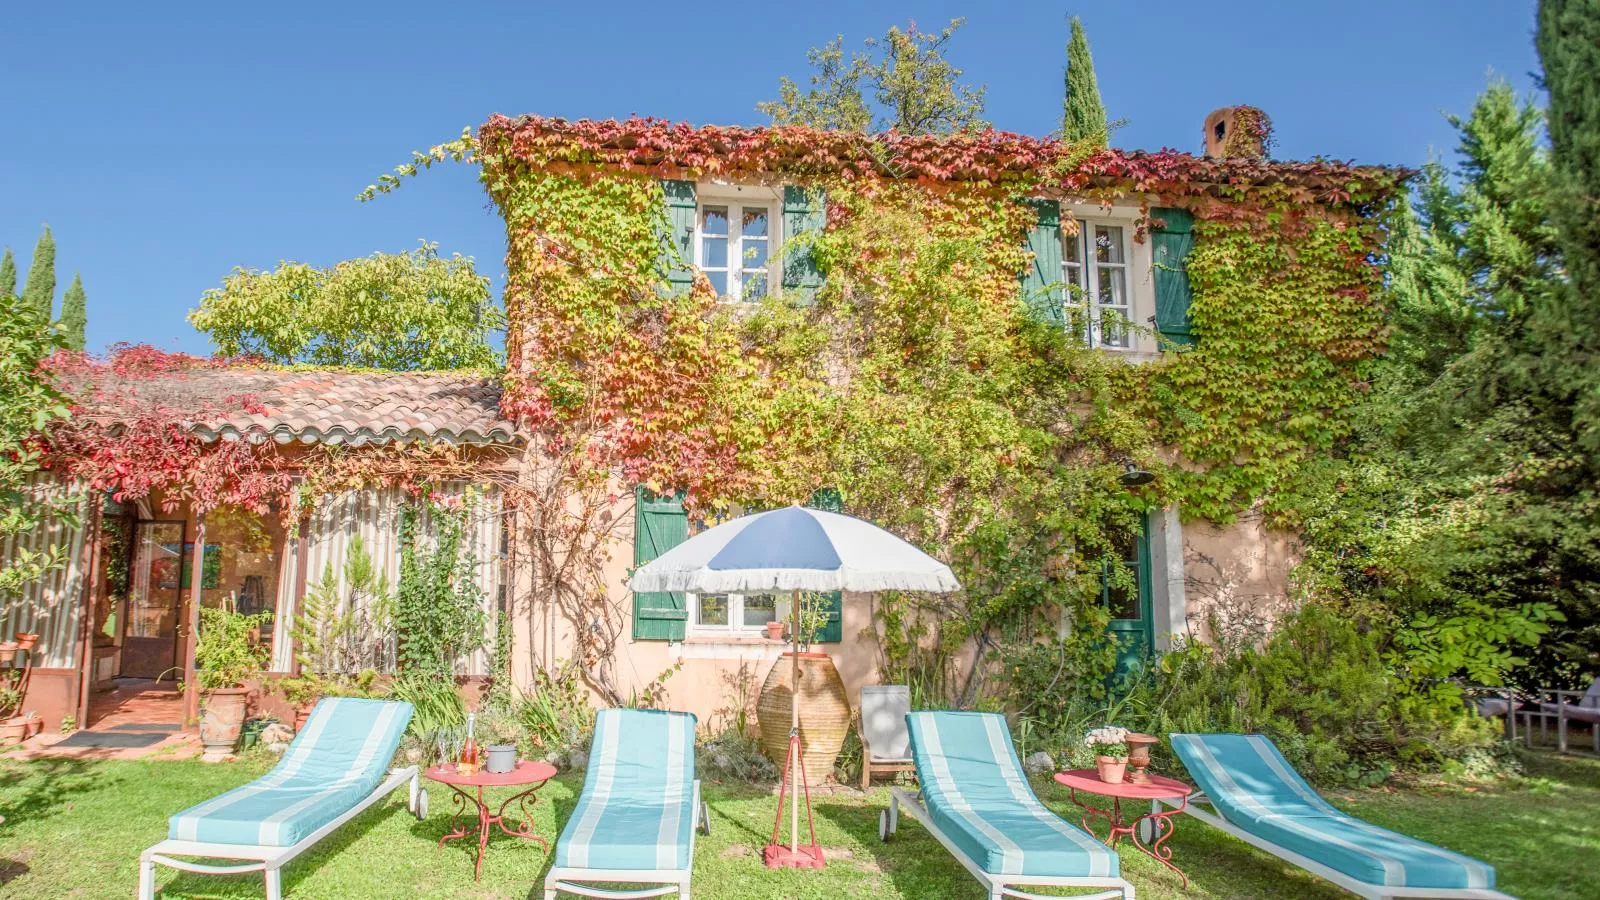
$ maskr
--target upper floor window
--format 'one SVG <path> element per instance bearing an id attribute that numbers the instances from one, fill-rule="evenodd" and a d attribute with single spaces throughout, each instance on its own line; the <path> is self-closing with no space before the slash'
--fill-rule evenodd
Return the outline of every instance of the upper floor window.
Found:
<path id="1" fill-rule="evenodd" d="M 771 276 L 771 254 L 777 217 L 772 203 L 741 201 L 721 201 L 711 198 L 698 203 L 695 240 L 696 266 L 704 273 L 719 296 L 733 300 L 754 301 L 766 297 Z"/>
<path id="2" fill-rule="evenodd" d="M 1081 333 L 1090 346 L 1126 349 L 1132 347 L 1129 323 L 1133 322 L 1128 273 L 1128 253 L 1126 231 L 1123 226 L 1080 219 L 1077 234 L 1068 234 L 1066 228 L 1062 228 L 1063 262 L 1063 280 L 1068 288 L 1067 310 L 1069 323 Z"/>

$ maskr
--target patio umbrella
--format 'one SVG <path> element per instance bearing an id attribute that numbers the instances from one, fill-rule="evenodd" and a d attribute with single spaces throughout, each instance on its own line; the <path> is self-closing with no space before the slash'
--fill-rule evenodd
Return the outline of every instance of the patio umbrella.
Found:
<path id="1" fill-rule="evenodd" d="M 629 584 L 639 592 L 758 593 L 792 592 L 793 636 L 800 637 L 800 592 L 908 590 L 947 593 L 961 587 L 948 567 L 897 536 L 859 518 L 796 506 L 736 518 L 700 533 L 636 570 Z M 790 763 L 786 768 L 784 781 L 797 780 L 799 712 L 799 655 L 792 656 Z M 820 855 L 801 862 L 798 847 L 799 796 L 795 795 L 791 821 L 791 839 L 787 859 L 776 863 L 769 852 L 768 865 L 821 865 Z"/>

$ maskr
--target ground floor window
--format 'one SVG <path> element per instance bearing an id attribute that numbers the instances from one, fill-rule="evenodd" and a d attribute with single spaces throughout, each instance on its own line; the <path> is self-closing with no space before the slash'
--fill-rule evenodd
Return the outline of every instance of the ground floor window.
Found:
<path id="1" fill-rule="evenodd" d="M 789 601 L 779 599 L 771 595 L 722 594 L 691 595 L 691 627 L 698 633 L 761 634 L 770 621 L 780 621 L 787 611 Z"/>

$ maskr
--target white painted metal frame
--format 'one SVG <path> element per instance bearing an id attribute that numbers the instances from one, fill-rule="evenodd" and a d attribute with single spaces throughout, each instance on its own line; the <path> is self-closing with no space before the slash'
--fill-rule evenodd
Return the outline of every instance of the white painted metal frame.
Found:
<path id="1" fill-rule="evenodd" d="M 425 796 L 421 791 L 417 766 L 391 769 L 390 776 L 370 794 L 341 815 L 293 845 L 286 847 L 216 843 L 167 839 L 143 851 L 140 857 L 138 894 L 139 900 L 155 900 L 155 868 L 157 864 L 185 871 L 203 874 L 237 874 L 256 871 L 264 872 L 266 900 L 282 900 L 281 867 L 403 784 L 409 783 L 407 809 L 420 818 L 426 814 Z M 216 866 L 176 859 L 172 856 L 249 860 L 244 865 Z"/>
<path id="2" fill-rule="evenodd" d="M 1009 896 L 1023 900 L 1060 900 L 1059 896 L 1036 894 L 1023 890 L 1021 886 L 1085 888 L 1110 888 L 1088 894 L 1072 895 L 1070 900 L 1135 900 L 1135 887 L 1124 878 L 1109 876 L 1085 876 L 1081 877 L 995 874 L 985 871 L 936 826 L 928 812 L 917 797 L 904 789 L 891 787 L 891 806 L 881 814 L 880 837 L 886 840 L 897 831 L 899 809 L 903 805 L 907 812 L 937 838 L 940 842 L 988 891 L 990 900 L 1003 900 Z"/>
<path id="3" fill-rule="evenodd" d="M 693 789 L 693 807 L 697 823 L 690 833 L 688 864 L 683 869 L 628 870 L 579 867 L 552 867 L 544 882 L 544 900 L 556 900 L 559 892 L 607 900 L 632 900 L 676 894 L 682 900 L 690 900 L 690 892 L 696 832 L 709 833 L 709 811 L 701 802 L 700 781 L 696 778 Z M 591 882 L 637 884 L 643 886 L 635 889 L 610 889 L 577 883 Z"/>
<path id="4" fill-rule="evenodd" d="M 1386 886 L 1360 881 L 1316 861 L 1234 826 L 1223 819 L 1203 792 L 1190 795 L 1188 808 L 1181 810 L 1191 816 L 1270 854 L 1316 875 L 1355 895 L 1372 900 L 1388 900 L 1392 898 L 1439 898 L 1443 900 L 1516 900 L 1510 895 L 1486 888 L 1442 888 Z M 1178 803 L 1157 800 L 1153 802 L 1178 808 Z M 1200 804 L 1212 805 L 1211 811 L 1199 809 Z"/>

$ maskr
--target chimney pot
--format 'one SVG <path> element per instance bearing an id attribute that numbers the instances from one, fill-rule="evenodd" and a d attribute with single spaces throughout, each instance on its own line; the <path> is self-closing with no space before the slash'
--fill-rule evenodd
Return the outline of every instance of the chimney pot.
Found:
<path id="1" fill-rule="evenodd" d="M 1271 140 L 1271 121 L 1263 111 L 1256 107 L 1241 105 L 1219 108 L 1208 114 L 1203 125 L 1204 154 L 1211 158 L 1234 158 L 1265 159 Z"/>

